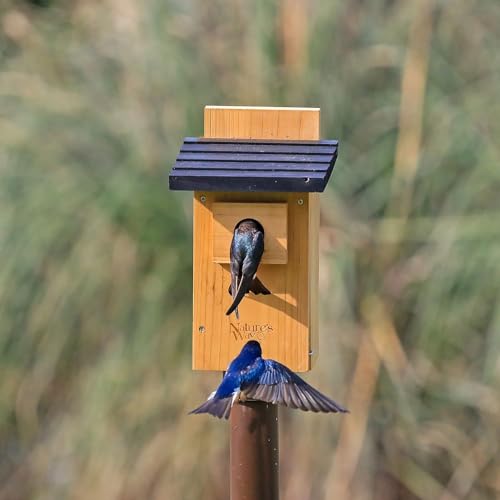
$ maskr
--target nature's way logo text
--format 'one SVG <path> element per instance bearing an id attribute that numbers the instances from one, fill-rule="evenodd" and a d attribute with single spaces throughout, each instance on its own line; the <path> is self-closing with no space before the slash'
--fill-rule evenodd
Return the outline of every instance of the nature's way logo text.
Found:
<path id="1" fill-rule="evenodd" d="M 253 324 L 244 322 L 246 323 L 230 323 L 230 333 L 234 336 L 235 340 L 249 340 L 253 339 L 262 340 L 271 333 L 273 332 L 273 328 L 271 324 L 268 323 L 264 324 Z"/>

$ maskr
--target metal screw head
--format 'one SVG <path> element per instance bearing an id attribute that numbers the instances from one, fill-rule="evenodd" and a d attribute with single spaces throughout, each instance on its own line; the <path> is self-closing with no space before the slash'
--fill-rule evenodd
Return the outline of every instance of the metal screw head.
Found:
<path id="1" fill-rule="evenodd" d="M 201 195 L 200 197 L 200 201 L 203 203 L 205 203 L 207 198 L 206 197 L 205 195 Z"/>
<path id="2" fill-rule="evenodd" d="M 304 204 L 304 200 L 301 198 L 300 197 L 297 201 L 298 205 L 302 206 Z"/>
<path id="3" fill-rule="evenodd" d="M 205 326 L 204 325 L 200 325 L 198 329 L 199 333 L 202 334 L 206 332 Z"/>

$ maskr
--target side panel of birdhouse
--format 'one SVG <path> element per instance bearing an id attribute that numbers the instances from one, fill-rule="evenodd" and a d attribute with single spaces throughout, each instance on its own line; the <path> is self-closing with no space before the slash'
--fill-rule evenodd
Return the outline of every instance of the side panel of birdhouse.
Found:
<path id="1" fill-rule="evenodd" d="M 319 201 L 318 193 L 226 192 L 199 192 L 194 192 L 193 349 L 193 370 L 225 370 L 231 359 L 235 357 L 246 341 L 254 339 L 261 343 L 264 356 L 278 360 L 299 373 L 311 369 L 311 359 L 316 353 L 318 322 L 317 316 Z M 224 255 L 214 238 L 227 238 L 220 226 L 222 217 L 231 212 L 232 202 L 237 213 L 244 217 L 260 218 L 266 231 L 265 220 L 273 221 L 273 232 L 286 236 L 286 255 L 277 259 L 267 257 L 265 252 L 257 273 L 258 277 L 273 294 L 267 296 L 248 294 L 239 305 L 240 319 L 224 314 L 233 301 L 227 290 L 230 284 L 229 257 L 229 243 Z M 205 111 L 205 138 L 231 138 L 313 140 L 319 140 L 319 109 L 255 108 L 207 107 Z M 286 215 L 286 232 L 275 222 L 279 213 Z M 246 203 L 249 208 L 247 216 L 243 207 Z M 269 251 L 276 251 L 272 245 Z"/>

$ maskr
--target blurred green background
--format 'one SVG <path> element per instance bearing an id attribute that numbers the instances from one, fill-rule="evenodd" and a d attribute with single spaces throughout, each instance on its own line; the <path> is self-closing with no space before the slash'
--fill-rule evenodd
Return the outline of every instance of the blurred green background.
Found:
<path id="1" fill-rule="evenodd" d="M 226 499 L 228 495 L 228 426 L 217 419 L 185 416 L 218 384 L 219 374 L 190 371 L 191 262 L 191 193 L 169 193 L 167 175 L 184 135 L 201 135 L 204 104 L 311 106 L 322 107 L 322 136 L 341 140 L 340 155 L 330 185 L 321 198 L 320 269 L 321 305 L 320 358 L 307 379 L 352 410 L 345 418 L 281 410 L 281 492 L 285 500 L 334 499 L 500 499 L 500 3 L 496 0 L 263 1 L 147 0 L 1 0 L 0 13 L 0 494 L 2 500 Z"/>

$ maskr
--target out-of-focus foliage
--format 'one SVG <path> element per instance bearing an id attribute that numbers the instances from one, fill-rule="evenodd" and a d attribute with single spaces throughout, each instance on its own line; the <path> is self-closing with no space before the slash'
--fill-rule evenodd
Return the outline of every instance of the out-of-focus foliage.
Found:
<path id="1" fill-rule="evenodd" d="M 269 1 L 84 0 L 27 2 L 3 0 L 0 15 L 0 499 L 93 499 L 228 498 L 227 426 L 215 419 L 185 416 L 216 384 L 220 376 L 190 371 L 191 251 L 190 194 L 169 193 L 165 176 L 183 135 L 201 133 L 204 104 L 321 105 L 323 136 L 341 140 L 340 157 L 328 191 L 322 197 L 320 358 L 308 379 L 351 409 L 347 417 L 328 417 L 283 411 L 281 433 L 281 486 L 283 499 L 492 499 L 500 496 L 500 63 L 500 4 L 495 0 L 459 2 L 426 0 L 357 2 Z"/>

